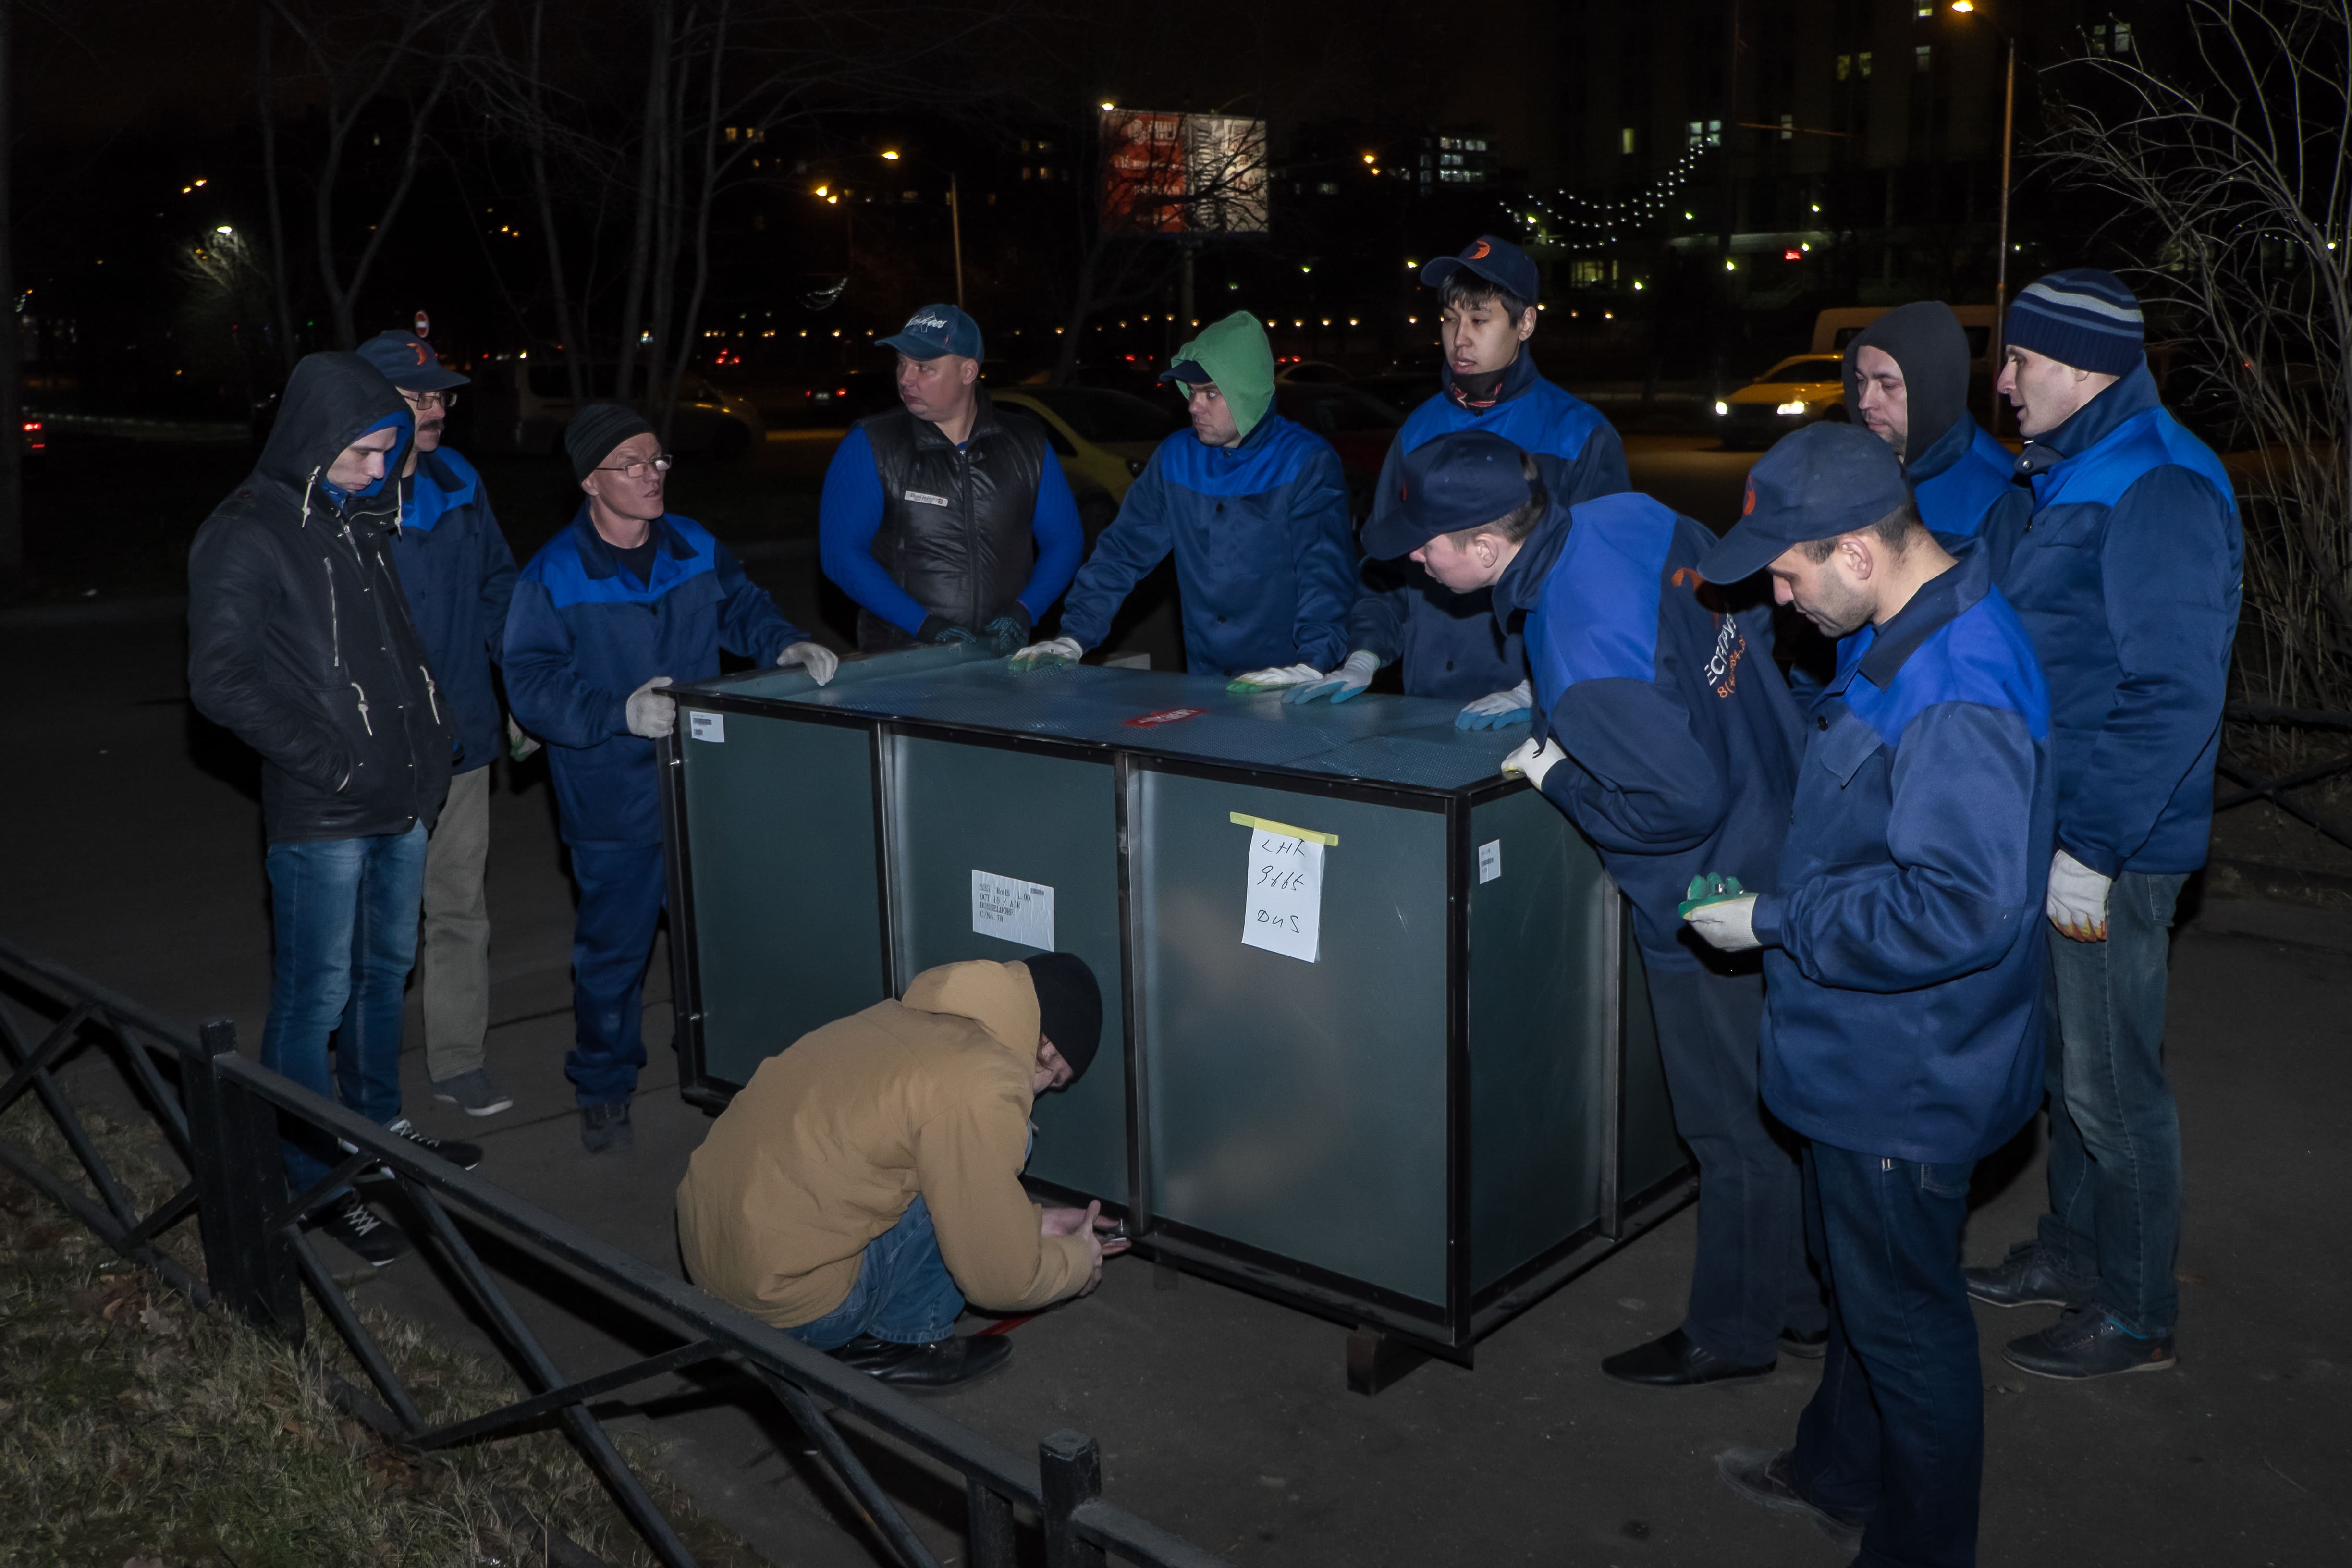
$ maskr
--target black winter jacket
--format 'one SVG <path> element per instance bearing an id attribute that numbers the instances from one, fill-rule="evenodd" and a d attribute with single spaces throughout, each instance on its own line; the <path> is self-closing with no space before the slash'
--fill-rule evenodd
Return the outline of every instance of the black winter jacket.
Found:
<path id="1" fill-rule="evenodd" d="M 195 707 L 262 755 L 265 835 L 271 844 L 391 835 L 436 819 L 446 790 L 456 738 L 388 552 L 399 513 L 397 488 L 383 481 L 340 501 L 323 480 L 335 457 L 372 429 L 396 423 L 402 437 L 386 459 L 396 474 L 414 428 L 405 403 L 383 376 L 353 353 L 320 353 L 297 364 L 256 470 L 202 525 L 190 552 L 190 689 Z"/>

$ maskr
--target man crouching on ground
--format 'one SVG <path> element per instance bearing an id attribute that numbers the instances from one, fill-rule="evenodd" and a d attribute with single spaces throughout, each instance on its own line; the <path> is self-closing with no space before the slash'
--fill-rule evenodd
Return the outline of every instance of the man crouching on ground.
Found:
<path id="1" fill-rule="evenodd" d="M 1022 1188 L 1034 1097 L 1074 1082 L 1095 1058 L 1103 1009 L 1096 977 L 1076 955 L 1051 952 L 1021 963 L 950 963 L 918 974 L 904 994 L 811 1032 L 760 1067 L 691 1158 L 677 1203 L 682 1258 L 702 1289 L 887 1384 L 941 1388 L 992 1372 L 1011 1356 L 1010 1339 L 951 1334 L 967 1300 L 987 1311 L 1029 1311 L 1094 1289 L 1105 1258 L 1128 1243 L 1099 1237 L 1098 1204 L 1083 1210 L 1037 1207 Z"/>

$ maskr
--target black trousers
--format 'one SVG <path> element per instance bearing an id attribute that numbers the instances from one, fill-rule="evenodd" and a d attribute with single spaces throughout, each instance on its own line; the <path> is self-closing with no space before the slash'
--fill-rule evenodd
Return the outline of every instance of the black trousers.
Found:
<path id="1" fill-rule="evenodd" d="M 1698 1237 L 1684 1332 L 1703 1349 L 1737 1365 L 1759 1365 L 1773 1362 L 1783 1327 L 1816 1334 L 1827 1326 L 1828 1310 L 1805 1253 L 1799 1140 L 1769 1122 L 1758 1089 L 1763 981 L 1760 972 L 1664 971 L 1652 962 L 1649 984 L 1675 1125 L 1699 1165 Z"/>

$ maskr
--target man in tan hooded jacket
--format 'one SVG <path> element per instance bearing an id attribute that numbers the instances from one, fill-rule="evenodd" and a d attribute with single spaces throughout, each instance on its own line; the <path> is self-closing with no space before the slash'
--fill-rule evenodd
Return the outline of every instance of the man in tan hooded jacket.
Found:
<path id="1" fill-rule="evenodd" d="M 1030 1311 L 1093 1289 L 1105 1254 L 1126 1245 L 1098 1238 L 1099 1209 L 1047 1209 L 1033 1204 L 1021 1185 L 1034 1096 L 1076 1080 L 1100 1042 L 1101 998 L 1093 975 L 1075 954 L 1045 953 L 1022 963 L 951 963 L 918 974 L 904 994 L 815 1030 L 761 1064 L 692 1157 L 677 1201 L 681 1252 L 694 1281 L 729 1302 L 887 1382 L 930 1388 L 965 1381 L 1000 1365 L 1011 1352 L 1003 1336 L 955 1338 L 950 1331 L 966 1300 L 992 1311 Z"/>

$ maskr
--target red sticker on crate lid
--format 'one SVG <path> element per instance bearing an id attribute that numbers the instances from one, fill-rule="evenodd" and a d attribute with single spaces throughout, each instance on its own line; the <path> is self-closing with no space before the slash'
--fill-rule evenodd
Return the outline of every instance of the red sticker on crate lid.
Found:
<path id="1" fill-rule="evenodd" d="M 1150 728 L 1180 721 L 1205 713 L 1208 710 L 1192 707 L 1182 707 L 1149 713 L 1122 721 L 1125 727 Z"/>

